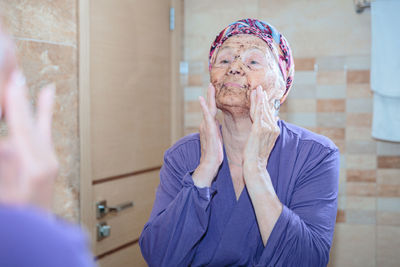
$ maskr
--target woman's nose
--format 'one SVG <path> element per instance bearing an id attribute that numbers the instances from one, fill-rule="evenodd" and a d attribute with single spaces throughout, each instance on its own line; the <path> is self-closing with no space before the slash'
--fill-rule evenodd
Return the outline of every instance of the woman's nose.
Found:
<path id="1" fill-rule="evenodd" d="M 241 60 L 239 59 L 235 59 L 237 60 L 234 60 L 230 66 L 228 73 L 232 75 L 243 75 L 243 69 L 241 65 Z"/>

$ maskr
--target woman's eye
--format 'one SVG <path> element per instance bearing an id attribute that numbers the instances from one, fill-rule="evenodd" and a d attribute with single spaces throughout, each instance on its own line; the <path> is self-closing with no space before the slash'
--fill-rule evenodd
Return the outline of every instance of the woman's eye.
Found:
<path id="1" fill-rule="evenodd" d="M 224 59 L 225 60 L 221 60 L 220 63 L 224 64 L 228 64 L 230 62 L 228 60 Z"/>
<path id="2" fill-rule="evenodd" d="M 255 65 L 253 64 L 258 64 L 258 62 L 254 60 L 253 59 L 250 63 L 250 64 Z"/>

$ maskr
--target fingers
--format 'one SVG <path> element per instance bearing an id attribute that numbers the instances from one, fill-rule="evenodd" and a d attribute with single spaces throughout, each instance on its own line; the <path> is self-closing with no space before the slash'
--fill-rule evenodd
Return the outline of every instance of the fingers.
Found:
<path id="1" fill-rule="evenodd" d="M 267 93 L 263 91 L 261 86 L 258 86 L 251 94 L 251 102 L 250 113 L 252 117 L 253 123 L 257 123 L 258 125 L 263 122 L 268 125 L 270 129 L 276 126 L 276 118 L 274 115 L 274 110 L 272 106 L 269 101 Z"/>
<path id="2" fill-rule="evenodd" d="M 213 123 L 213 120 L 208 108 L 208 107 L 205 100 L 202 96 L 199 96 L 199 100 L 202 110 L 203 118 L 205 122 L 209 123 Z"/>
<path id="3" fill-rule="evenodd" d="M 255 89 L 253 89 L 250 94 L 250 117 L 253 122 L 254 122 L 255 117 L 254 119 L 255 113 L 254 115 L 256 108 L 257 92 Z"/>
<path id="4" fill-rule="evenodd" d="M 268 96 L 264 90 L 262 99 L 263 98 L 262 102 L 263 110 L 263 116 L 264 120 L 268 123 L 273 127 L 276 122 L 274 118 L 274 111 L 275 111 L 272 105 L 271 104 L 270 100 L 268 97 Z"/>
<path id="5" fill-rule="evenodd" d="M 49 140 L 51 143 L 51 131 L 52 127 L 51 127 L 53 111 L 54 97 L 55 91 L 55 87 L 53 84 L 48 86 L 41 90 L 38 100 L 37 113 L 37 126 L 40 133 L 44 136 L 45 140 Z"/>
<path id="6" fill-rule="evenodd" d="M 255 94 L 255 102 L 254 100 L 255 105 L 253 105 L 254 107 L 254 115 L 253 124 L 255 124 L 259 125 L 260 123 L 263 111 L 263 98 L 264 96 L 261 85 L 260 85 L 258 86 L 257 86 Z"/>
<path id="7" fill-rule="evenodd" d="M 26 94 L 26 89 L 24 78 L 20 71 L 14 72 L 10 81 L 7 85 L 5 89 L 5 115 L 6 121 L 11 135 L 19 136 L 29 134 L 32 130 L 33 125 L 33 121 L 31 107 Z"/>
<path id="8" fill-rule="evenodd" d="M 215 87 L 210 82 L 207 92 L 207 103 L 208 109 L 212 117 L 215 117 L 217 112 L 216 102 L 215 97 Z"/>

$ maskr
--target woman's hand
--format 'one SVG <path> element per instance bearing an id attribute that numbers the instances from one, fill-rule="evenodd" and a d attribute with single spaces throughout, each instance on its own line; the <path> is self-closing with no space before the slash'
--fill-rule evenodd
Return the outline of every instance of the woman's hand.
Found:
<path id="1" fill-rule="evenodd" d="M 199 187 L 209 187 L 213 179 L 214 179 L 223 160 L 223 151 L 222 138 L 218 122 L 216 118 L 217 110 L 215 99 L 215 87 L 210 83 L 207 93 L 207 104 L 203 97 L 199 97 L 200 104 L 202 109 L 203 117 L 199 130 L 200 134 L 201 150 L 201 157 L 199 166 L 196 169 L 192 176 L 195 185 Z"/>
<path id="2" fill-rule="evenodd" d="M 38 99 L 37 114 L 37 118 L 34 119 L 26 93 L 26 88 L 21 80 L 22 74 L 15 72 L 4 92 L 5 102 L 5 116 L 8 129 L 8 137 L 0 141 L 0 203 L 5 204 L 17 205 L 32 204 L 49 210 L 52 202 L 53 184 L 58 172 L 58 162 L 52 146 L 51 137 L 51 127 L 52 109 L 54 93 L 54 86 L 50 86 L 42 90 Z"/>
<path id="3" fill-rule="evenodd" d="M 244 171 L 249 170 L 265 171 L 270 154 L 280 133 L 280 130 L 277 124 L 278 117 L 274 115 L 275 110 L 267 97 L 265 91 L 263 91 L 261 86 L 258 86 L 257 89 L 252 91 L 250 97 L 250 115 L 253 122 L 252 128 L 244 150 Z"/>
<path id="4" fill-rule="evenodd" d="M 41 91 L 37 101 L 36 118 L 34 118 L 27 95 L 24 77 L 21 72 L 16 69 L 16 58 L 10 43 L 9 37 L 0 30 L 0 43 L 8 47 L 0 47 L 0 54 L 5 55 L 0 60 L 0 102 L 8 129 L 8 136 L 1 139 L 0 144 L 0 204 L 19 205 L 35 205 L 49 210 L 52 202 L 53 184 L 58 172 L 58 163 L 51 140 L 51 127 L 54 86 L 49 86 Z"/>

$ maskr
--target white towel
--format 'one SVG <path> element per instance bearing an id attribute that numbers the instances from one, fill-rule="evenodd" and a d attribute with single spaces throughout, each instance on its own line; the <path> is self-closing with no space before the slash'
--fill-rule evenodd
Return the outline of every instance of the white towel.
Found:
<path id="1" fill-rule="evenodd" d="M 399 83 L 400 74 L 400 0 L 374 0 L 371 4 L 372 40 L 371 63 L 371 87 L 374 92 L 374 105 L 372 131 L 372 136 L 379 139 L 391 141 L 400 142 L 400 81 Z"/>

